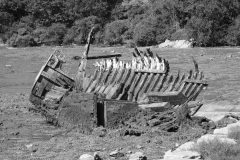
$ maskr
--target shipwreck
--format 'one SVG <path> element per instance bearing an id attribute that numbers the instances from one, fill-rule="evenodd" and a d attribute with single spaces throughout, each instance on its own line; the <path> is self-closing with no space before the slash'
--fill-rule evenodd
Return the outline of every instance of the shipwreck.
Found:
<path id="1" fill-rule="evenodd" d="M 133 117 L 141 110 L 150 110 L 154 112 L 163 112 L 184 107 L 190 110 L 191 108 L 190 116 L 194 115 L 202 104 L 198 102 L 193 103 L 201 91 L 207 87 L 207 82 L 204 78 L 203 72 L 199 71 L 197 62 L 193 59 L 194 69 L 182 74 L 178 71 L 175 75 L 171 74 L 169 62 L 155 54 L 148 49 L 144 52 L 140 51 L 136 48 L 132 54 L 132 61 L 122 61 L 117 58 L 122 55 L 117 54 L 95 57 L 88 56 L 91 40 L 92 31 L 91 29 L 86 46 L 86 50 L 80 59 L 78 71 L 76 77 L 72 78 L 66 74 L 61 70 L 64 60 L 64 56 L 58 49 L 53 53 L 42 67 L 37 76 L 33 85 L 30 96 L 30 102 L 35 105 L 35 110 L 39 111 L 46 117 L 48 121 L 56 125 L 69 128 L 76 127 L 83 132 L 90 132 L 94 127 L 101 126 L 112 129 L 117 128 L 132 117 Z M 90 59 L 102 59 L 94 64 L 95 70 L 93 75 L 87 76 L 86 65 Z"/>

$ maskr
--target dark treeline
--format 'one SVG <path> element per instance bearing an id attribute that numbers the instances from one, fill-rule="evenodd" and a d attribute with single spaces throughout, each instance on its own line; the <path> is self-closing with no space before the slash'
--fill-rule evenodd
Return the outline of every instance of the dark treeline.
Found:
<path id="1" fill-rule="evenodd" d="M 94 44 L 112 45 L 135 44 L 139 46 L 154 45 L 158 44 L 168 39 L 173 40 L 194 38 L 198 46 L 235 46 L 240 45 L 240 0 L 0 0 L 0 36 L 2 40 L 11 46 L 18 47 L 46 45 L 68 45 L 74 43 L 80 45 L 86 43 L 87 35 L 91 27 L 96 26 L 94 38 Z"/>

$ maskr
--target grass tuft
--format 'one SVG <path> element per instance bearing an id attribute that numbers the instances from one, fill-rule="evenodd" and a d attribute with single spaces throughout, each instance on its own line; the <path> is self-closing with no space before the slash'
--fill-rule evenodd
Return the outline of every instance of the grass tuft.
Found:
<path id="1" fill-rule="evenodd" d="M 240 142 L 240 128 L 238 127 L 234 127 L 230 128 L 230 133 L 229 131 L 228 137 L 236 140 L 239 142 Z"/>
<path id="2" fill-rule="evenodd" d="M 225 143 L 218 140 L 219 139 L 214 139 L 214 140 L 207 142 L 202 142 L 196 146 L 194 150 L 200 153 L 204 158 L 204 159 L 219 160 L 240 160 L 240 146 L 238 143 L 237 145 Z"/>

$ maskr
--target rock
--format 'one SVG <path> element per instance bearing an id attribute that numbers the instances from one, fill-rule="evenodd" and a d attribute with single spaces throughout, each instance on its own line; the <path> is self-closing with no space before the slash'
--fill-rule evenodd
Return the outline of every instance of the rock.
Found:
<path id="1" fill-rule="evenodd" d="M 129 160 L 147 160 L 147 157 L 141 152 L 137 152 L 133 154 L 132 153 L 129 157 Z"/>
<path id="2" fill-rule="evenodd" d="M 228 138 L 227 139 L 227 135 L 215 135 L 207 134 L 203 136 L 197 140 L 197 144 L 204 142 L 208 142 L 207 143 L 209 142 L 217 139 L 218 140 L 221 142 L 231 144 L 237 144 L 237 143 L 234 139 Z"/>
<path id="3" fill-rule="evenodd" d="M 213 132 L 213 134 L 218 135 L 228 135 L 229 131 L 228 127 L 222 127 L 224 128 L 215 129 Z"/>
<path id="4" fill-rule="evenodd" d="M 115 157 L 116 158 L 120 157 L 124 157 L 124 153 L 122 153 L 117 150 L 114 151 L 109 154 L 110 157 Z"/>
<path id="5" fill-rule="evenodd" d="M 197 152 L 193 151 L 175 151 L 177 150 L 173 151 L 170 150 L 166 152 L 164 156 L 164 160 L 188 160 L 192 159 L 197 160 L 203 160 L 203 159 L 202 155 Z"/>
<path id="6" fill-rule="evenodd" d="M 194 144 L 196 143 L 191 141 L 183 144 L 174 151 L 186 151 L 190 150 L 195 147 L 196 144 Z"/>
<path id="7" fill-rule="evenodd" d="M 95 152 L 94 155 L 94 160 L 102 160 L 100 157 L 98 152 Z"/>
<path id="8" fill-rule="evenodd" d="M 230 131 L 231 133 L 231 129 L 235 128 L 239 128 L 240 126 L 240 122 L 238 122 L 236 123 L 228 124 L 227 126 L 222 128 L 216 129 L 215 129 L 213 133 L 217 135 L 228 135 L 229 133 Z"/>
<path id="9" fill-rule="evenodd" d="M 80 156 L 79 160 L 94 160 L 94 156 L 88 154 L 84 154 Z"/>

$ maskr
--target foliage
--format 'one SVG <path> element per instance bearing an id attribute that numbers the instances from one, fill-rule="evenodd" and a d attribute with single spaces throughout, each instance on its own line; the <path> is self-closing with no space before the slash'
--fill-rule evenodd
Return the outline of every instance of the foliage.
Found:
<path id="1" fill-rule="evenodd" d="M 26 28 L 29 36 L 22 38 L 31 40 L 33 36 L 35 43 L 26 43 L 23 45 L 39 45 L 43 44 L 50 45 L 69 44 L 73 43 L 82 44 L 86 42 L 86 34 L 93 25 L 98 27 L 94 37 L 94 43 L 104 43 L 112 45 L 122 44 L 127 40 L 133 40 L 138 45 L 152 45 L 163 42 L 167 39 L 186 39 L 195 38 L 197 46 L 221 46 L 225 45 L 236 46 L 240 45 L 240 0 L 200 0 L 202 1 L 195 0 L 137 0 L 10 0 L 0 0 L 0 37 L 5 41 L 7 40 L 15 45 L 14 41 L 19 38 L 15 38 L 19 28 Z M 19 24 L 23 24 L 28 27 L 23 27 Z M 55 24 L 61 24 L 58 28 Z M 56 33 L 53 29 L 56 28 Z"/>
<path id="2" fill-rule="evenodd" d="M 87 40 L 88 33 L 92 27 L 95 27 L 95 31 L 99 33 L 97 35 L 96 33 L 94 38 L 97 42 L 101 41 L 101 37 L 99 34 L 100 30 L 102 29 L 102 24 L 101 19 L 95 16 L 90 16 L 92 17 L 83 18 L 85 19 L 75 21 L 74 25 L 70 28 L 64 38 L 64 44 L 69 44 L 73 43 L 80 44 L 85 44 Z"/>
<path id="3" fill-rule="evenodd" d="M 105 32 L 104 43 L 110 45 L 123 44 L 124 38 L 124 34 L 128 29 L 128 22 L 124 20 L 119 20 L 115 21 L 106 25 Z"/>

